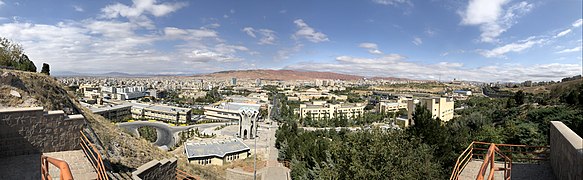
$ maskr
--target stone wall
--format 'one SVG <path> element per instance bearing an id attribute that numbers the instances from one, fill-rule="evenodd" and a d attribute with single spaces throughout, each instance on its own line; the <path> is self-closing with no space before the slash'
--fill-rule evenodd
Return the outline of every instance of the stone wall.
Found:
<path id="1" fill-rule="evenodd" d="M 159 161 L 157 160 L 153 160 L 139 167 L 138 167 L 136 171 L 132 172 L 132 179 L 137 180 L 175 180 L 176 178 L 177 158 L 172 158 L 170 159 L 164 159 Z"/>
<path id="2" fill-rule="evenodd" d="M 557 179 L 579 180 L 583 179 L 583 139 L 561 122 L 557 121 L 551 121 L 550 138 L 551 150 L 551 154 L 550 158 L 553 171 Z"/>
<path id="3" fill-rule="evenodd" d="M 80 132 L 85 124 L 83 115 L 67 115 L 62 111 L 51 111 L 45 112 L 42 107 L 34 107 L 32 108 L 16 108 L 0 109 L 0 158 L 21 155 L 36 154 L 44 152 L 49 152 L 75 150 L 80 149 Z"/>

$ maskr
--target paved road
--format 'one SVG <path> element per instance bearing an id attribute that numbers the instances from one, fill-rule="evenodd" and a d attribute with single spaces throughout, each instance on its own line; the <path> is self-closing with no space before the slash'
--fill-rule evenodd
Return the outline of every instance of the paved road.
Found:
<path id="1" fill-rule="evenodd" d="M 194 128 L 200 129 L 204 129 L 219 126 L 225 123 L 215 123 L 199 124 L 187 126 L 171 126 L 165 123 L 160 122 L 140 121 L 135 121 L 131 122 L 117 123 L 118 127 L 126 129 L 139 136 L 138 130 L 137 129 L 141 127 L 154 127 L 157 131 L 157 137 L 156 142 L 154 142 L 155 145 L 160 146 L 172 147 L 176 144 L 176 139 L 178 139 L 178 133 L 182 131 Z"/>

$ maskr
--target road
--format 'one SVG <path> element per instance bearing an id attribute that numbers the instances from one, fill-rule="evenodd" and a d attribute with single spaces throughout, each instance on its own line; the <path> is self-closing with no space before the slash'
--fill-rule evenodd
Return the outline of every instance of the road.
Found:
<path id="1" fill-rule="evenodd" d="M 178 139 L 178 133 L 182 131 L 194 128 L 200 129 L 204 129 L 208 128 L 217 127 L 225 123 L 215 123 L 199 124 L 187 126 L 171 126 L 165 123 L 160 122 L 142 121 L 135 121 L 131 122 L 117 123 L 118 127 L 126 129 L 135 134 L 139 136 L 138 128 L 143 127 L 152 127 L 156 129 L 157 133 L 157 137 L 156 142 L 154 142 L 155 145 L 160 146 L 172 147 L 176 144 L 176 139 Z"/>

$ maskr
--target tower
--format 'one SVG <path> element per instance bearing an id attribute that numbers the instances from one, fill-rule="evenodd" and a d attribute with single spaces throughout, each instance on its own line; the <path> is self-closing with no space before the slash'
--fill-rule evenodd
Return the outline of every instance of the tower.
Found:
<path id="1" fill-rule="evenodd" d="M 241 108 L 239 111 L 240 118 L 239 125 L 239 137 L 245 139 L 254 139 L 256 136 L 257 129 L 257 125 L 256 121 L 258 117 L 259 113 L 257 110 L 248 108 Z"/>

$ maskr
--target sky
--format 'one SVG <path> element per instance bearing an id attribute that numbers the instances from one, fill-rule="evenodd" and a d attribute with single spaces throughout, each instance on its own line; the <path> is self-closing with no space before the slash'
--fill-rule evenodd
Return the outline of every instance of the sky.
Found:
<path id="1" fill-rule="evenodd" d="M 71 72 L 90 73 L 123 72 L 141 74 L 182 74 L 205 73 L 228 70 L 267 69 L 283 69 L 336 72 L 370 77 L 377 76 L 448 81 L 452 79 L 489 82 L 555 81 L 562 78 L 582 74 L 582 0 L 434 0 L 296 0 L 292 1 L 266 0 L 169 0 L 106 0 L 102 1 L 88 0 L 0 0 L 0 35 L 22 45 L 27 55 L 39 67 L 49 62 L 52 72 Z"/>

